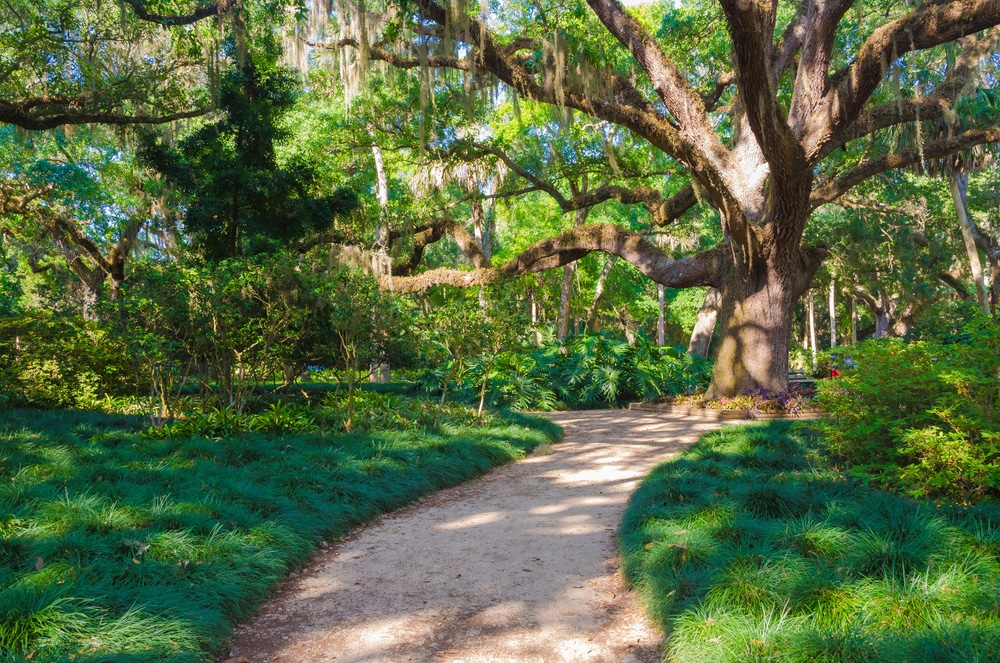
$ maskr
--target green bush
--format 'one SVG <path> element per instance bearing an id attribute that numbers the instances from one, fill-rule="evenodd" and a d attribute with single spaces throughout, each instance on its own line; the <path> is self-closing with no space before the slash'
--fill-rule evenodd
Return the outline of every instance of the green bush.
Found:
<path id="1" fill-rule="evenodd" d="M 106 394 L 118 395 L 135 388 L 122 347 L 113 341 L 98 324 L 76 316 L 63 316 L 36 311 L 24 315 L 0 318 L 0 395 L 0 405 L 21 403 L 39 407 L 87 407 Z"/>
<path id="2" fill-rule="evenodd" d="M 857 473 L 918 496 L 938 496 L 966 500 L 985 496 L 1000 497 L 1000 359 L 1000 327 L 982 317 L 967 324 L 958 343 L 908 342 L 897 339 L 866 341 L 850 351 L 857 368 L 844 371 L 841 379 L 821 381 L 817 401 L 832 417 L 821 427 L 831 451 L 843 458 Z"/>
<path id="3" fill-rule="evenodd" d="M 484 370 L 489 370 L 485 401 L 493 406 L 520 410 L 549 410 L 561 407 L 616 406 L 632 401 L 652 399 L 663 395 L 690 393 L 709 384 L 711 365 L 702 358 L 686 354 L 682 348 L 658 347 L 641 335 L 631 344 L 603 333 L 587 332 L 568 337 L 562 342 L 550 343 L 539 348 L 523 347 L 502 353 L 488 366 L 481 362 L 471 364 L 457 393 L 457 397 L 470 399 L 475 387 L 481 383 Z M 420 380 L 426 392 L 439 393 L 442 379 L 440 373 L 429 369 Z"/>

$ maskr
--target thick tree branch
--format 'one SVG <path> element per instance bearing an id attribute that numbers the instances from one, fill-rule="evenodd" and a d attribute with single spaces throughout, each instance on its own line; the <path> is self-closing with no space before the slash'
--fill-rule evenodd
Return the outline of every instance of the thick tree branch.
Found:
<path id="1" fill-rule="evenodd" d="M 995 0 L 937 0 L 925 3 L 907 15 L 879 27 L 860 49 L 852 65 L 832 78 L 833 85 L 824 100 L 811 115 L 806 127 L 804 146 L 809 162 L 814 164 L 830 141 L 834 141 L 853 124 L 884 77 L 888 63 L 912 51 L 933 47 L 1000 24 L 1000 3 Z"/>
<path id="2" fill-rule="evenodd" d="M 921 159 L 930 160 L 937 159 L 987 143 L 1000 142 L 1000 126 L 991 128 L 970 130 L 954 137 L 926 143 L 921 150 L 916 148 L 864 161 L 831 181 L 814 188 L 810 200 L 810 207 L 814 209 L 820 205 L 832 202 L 856 185 L 874 175 L 893 169 L 902 168 L 920 163 Z"/>
<path id="3" fill-rule="evenodd" d="M 163 115 L 129 114 L 101 109 L 95 102 L 94 95 L 88 94 L 80 97 L 57 96 L 51 97 L 40 97 L 13 102 L 0 100 L 0 123 L 10 124 L 29 130 L 45 130 L 64 125 L 95 124 L 125 125 L 134 124 L 160 124 L 178 120 L 202 116 L 210 111 L 206 108 L 165 114 Z"/>
<path id="4" fill-rule="evenodd" d="M 142 20 L 166 26 L 178 26 L 189 25 L 208 17 L 222 14 L 236 5 L 236 0 L 219 0 L 211 4 L 200 7 L 188 14 L 170 15 L 151 12 L 146 9 L 146 3 L 141 0 L 122 0 L 132 8 L 136 16 Z"/>
<path id="5" fill-rule="evenodd" d="M 961 282 L 948 272 L 942 271 L 936 275 L 938 279 L 953 289 L 962 300 L 975 302 L 975 300 L 966 287 Z"/>
<path id="6" fill-rule="evenodd" d="M 470 20 L 468 34 L 476 53 L 478 68 L 489 72 L 524 96 L 543 103 L 566 106 L 629 129 L 665 153 L 690 167 L 704 186 L 719 200 L 729 195 L 729 184 L 736 181 L 739 175 L 728 163 L 728 153 L 719 141 L 704 114 L 699 121 L 689 110 L 693 123 L 710 128 L 707 133 L 689 128 L 684 136 L 647 101 L 642 98 L 631 83 L 611 72 L 603 72 L 612 95 L 593 97 L 567 83 L 559 99 L 553 90 L 538 83 L 531 72 L 495 41 L 491 33 L 476 20 Z M 444 26 L 448 13 L 433 0 L 416 0 L 424 18 Z M 689 86 L 687 94 L 703 112 L 704 107 L 699 96 Z M 701 149 L 691 141 L 691 133 L 702 143 L 710 149 Z"/>
<path id="7" fill-rule="evenodd" d="M 797 138 L 801 138 L 806 120 L 815 107 L 822 102 L 828 91 L 828 75 L 838 24 L 845 13 L 853 5 L 853 0 L 813 0 L 809 5 L 806 21 L 809 26 L 802 44 L 790 108 L 790 122 L 793 132 Z"/>
<path id="8" fill-rule="evenodd" d="M 968 90 L 979 70 L 979 65 L 989 56 L 1000 39 L 1000 28 L 994 27 L 983 39 L 972 36 L 960 40 L 963 52 L 950 68 L 944 79 L 929 96 L 899 99 L 883 104 L 869 107 L 860 114 L 855 122 L 835 140 L 828 141 L 819 158 L 825 157 L 842 145 L 885 128 L 909 122 L 935 120 L 941 118 Z"/>
<path id="9" fill-rule="evenodd" d="M 391 288 L 398 292 L 419 292 L 435 285 L 446 284 L 461 287 L 481 285 L 499 279 L 555 268 L 577 260 L 592 252 L 598 251 L 617 256 L 629 262 L 650 278 L 669 287 L 683 288 L 701 285 L 717 285 L 731 256 L 731 249 L 722 246 L 679 260 L 674 260 L 653 243 L 638 234 L 610 224 L 593 224 L 579 227 L 558 237 L 544 240 L 534 245 L 499 268 L 485 268 L 468 271 L 449 269 L 435 269 L 416 276 L 392 279 Z M 390 287 L 387 280 L 383 286 Z"/>
<path id="10" fill-rule="evenodd" d="M 643 26 L 624 10 L 618 0 L 587 0 L 590 7 L 615 38 L 627 48 L 649 76 L 654 88 L 668 110 L 678 123 L 682 140 L 688 145 L 692 158 L 682 159 L 690 167 L 709 165 L 730 181 L 733 174 L 728 151 L 724 148 L 708 117 L 703 99 L 689 84 L 677 67 Z"/>
<path id="11" fill-rule="evenodd" d="M 732 40 L 736 74 L 747 120 L 765 159 L 770 167 L 771 176 L 787 183 L 802 181 L 808 174 L 802 149 L 790 128 L 776 93 L 775 77 L 770 70 L 769 46 L 774 28 L 773 7 L 778 3 L 761 3 L 742 0 L 722 0 L 721 5 L 726 15 Z"/>
<path id="12" fill-rule="evenodd" d="M 475 268 L 481 268 L 485 263 L 485 258 L 482 249 L 468 232 L 463 225 L 447 218 L 439 218 L 429 223 L 406 230 L 398 230 L 390 231 L 388 241 L 390 247 L 408 237 L 412 238 L 413 245 L 406 260 L 393 265 L 392 276 L 409 276 L 416 268 L 422 259 L 425 248 L 430 244 L 440 241 L 444 236 L 451 236 Z"/>

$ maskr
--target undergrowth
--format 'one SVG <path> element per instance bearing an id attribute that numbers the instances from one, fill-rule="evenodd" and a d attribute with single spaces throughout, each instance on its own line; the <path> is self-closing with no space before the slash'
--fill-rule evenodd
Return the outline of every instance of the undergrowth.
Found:
<path id="1" fill-rule="evenodd" d="M 1000 660 L 1000 511 L 993 507 L 943 506 L 869 488 L 849 479 L 828 464 L 811 433 L 800 425 L 774 421 L 765 425 L 733 426 L 706 435 L 680 458 L 655 469 L 635 493 L 621 525 L 620 536 L 626 575 L 639 589 L 650 613 L 668 634 L 667 661 L 722 662 L 991 661 Z"/>
<path id="2" fill-rule="evenodd" d="M 4 411 L 0 424 L 0 661 L 156 661 L 173 663 L 207 661 L 228 636 L 232 623 L 246 618 L 285 575 L 308 558 L 321 541 L 340 536 L 354 526 L 433 491 L 472 478 L 495 465 L 519 458 L 530 448 L 558 437 L 560 430 L 550 422 L 518 415 L 495 416 L 489 426 L 465 426 L 444 420 L 436 431 L 398 430 L 349 435 L 244 433 L 218 440 L 199 436 L 155 438 L 143 433 L 144 419 L 73 412 Z"/>

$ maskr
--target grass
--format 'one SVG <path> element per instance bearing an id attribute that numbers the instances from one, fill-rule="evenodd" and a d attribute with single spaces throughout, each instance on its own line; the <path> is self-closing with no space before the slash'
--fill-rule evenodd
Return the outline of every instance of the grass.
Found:
<path id="1" fill-rule="evenodd" d="M 562 431 L 548 421 L 517 415 L 493 420 L 491 426 L 442 425 L 437 432 L 409 430 L 348 435 L 268 435 L 254 432 L 222 439 L 145 436 L 140 418 L 72 412 L 21 411 L 0 412 L 0 661 L 159 661 L 172 663 L 206 661 L 224 643 L 234 622 L 245 619 L 290 571 L 307 560 L 321 541 L 335 538 L 375 516 L 441 488 L 473 478 L 496 465 L 517 459 L 535 446 L 556 440 Z"/>
<path id="2" fill-rule="evenodd" d="M 943 506 L 869 488 L 845 477 L 827 462 L 814 435 L 800 424 L 773 422 L 749 426 L 732 426 L 708 434 L 682 456 L 653 470 L 633 497 L 619 531 L 626 575 L 641 593 L 648 610 L 668 635 L 667 660 L 675 662 L 939 662 L 1000 661 L 1000 508 Z"/>

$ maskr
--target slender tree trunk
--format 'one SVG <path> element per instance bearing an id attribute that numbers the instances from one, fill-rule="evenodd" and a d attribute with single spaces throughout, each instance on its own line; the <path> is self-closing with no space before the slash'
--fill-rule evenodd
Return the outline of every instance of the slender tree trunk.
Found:
<path id="1" fill-rule="evenodd" d="M 814 291 L 810 290 L 808 300 L 808 315 L 812 370 L 815 372 L 817 369 L 817 355 L 818 353 L 815 320 Z"/>
<path id="2" fill-rule="evenodd" d="M 831 348 L 836 347 L 837 345 L 836 318 L 836 313 L 835 304 L 836 306 L 835 291 L 836 286 L 835 281 L 832 277 L 829 287 L 829 306 L 830 328 Z"/>
<path id="3" fill-rule="evenodd" d="M 850 310 L 851 332 L 851 344 L 856 345 L 858 341 L 857 335 L 858 329 L 858 322 L 856 306 L 856 298 L 852 296 L 850 300 Z"/>
<path id="4" fill-rule="evenodd" d="M 721 302 L 721 291 L 716 288 L 711 288 L 706 295 L 704 302 L 697 315 L 688 346 L 688 353 L 708 358 L 712 337 L 719 314 Z"/>
<path id="5" fill-rule="evenodd" d="M 557 340 L 561 340 L 568 334 L 573 283 L 576 272 L 576 262 L 574 261 L 564 266 L 560 292 L 560 299 L 557 317 Z M 574 221 L 574 229 L 584 225 L 589 214 L 591 208 L 576 209 Z M 584 176 L 581 192 L 585 193 L 587 189 L 587 180 Z M 577 186 L 571 184 L 575 195 L 577 191 Z"/>
<path id="6" fill-rule="evenodd" d="M 610 275 L 617 260 L 618 256 L 610 255 L 607 260 L 598 278 L 595 288 L 595 293 L 587 318 L 587 324 L 590 329 L 597 331 L 596 326 L 600 304 L 605 288 L 606 282 Z"/>
<path id="7" fill-rule="evenodd" d="M 383 152 L 378 145 L 372 144 L 372 151 L 376 174 L 376 198 L 380 207 L 380 216 L 376 231 L 375 244 L 377 248 L 385 248 L 388 244 L 389 231 L 387 222 L 388 188 L 387 174 L 384 164 Z"/>
<path id="8" fill-rule="evenodd" d="M 541 336 L 538 327 L 539 320 L 538 317 L 538 309 L 535 290 L 533 287 L 530 292 L 531 310 L 531 323 L 534 331 L 533 333 L 535 346 L 538 347 L 541 345 Z"/>
<path id="9" fill-rule="evenodd" d="M 564 265 L 560 290 L 560 298 L 557 319 L 557 336 L 558 340 L 562 340 L 567 336 L 569 329 L 569 315 L 573 283 L 576 266 L 576 262 Z"/>
<path id="10" fill-rule="evenodd" d="M 376 197 L 379 204 L 380 211 L 378 224 L 376 228 L 375 245 L 376 254 L 382 259 L 375 265 L 377 277 L 390 276 L 392 269 L 391 260 L 387 254 L 389 238 L 388 209 L 388 180 L 381 148 L 377 144 L 372 144 L 372 151 L 376 174 Z M 377 383 L 389 383 L 391 379 L 391 369 L 389 364 L 385 362 L 375 362 L 370 365 L 370 382 Z M 374 139 L 374 131 L 370 130 L 370 133 Z M 380 270 L 389 272 L 383 274 Z M 353 402 L 353 396 L 349 399 Z"/>
<path id="11" fill-rule="evenodd" d="M 968 174 L 951 171 L 949 175 L 949 182 L 952 199 L 955 206 L 977 293 L 979 304 L 984 315 L 990 315 L 989 297 L 979 253 L 975 243 L 970 219 L 968 215 L 966 200 L 966 193 L 968 185 Z"/>
<path id="12" fill-rule="evenodd" d="M 657 345 L 661 346 L 665 345 L 665 289 L 662 284 L 658 284 L 658 310 L 657 333 Z"/>

